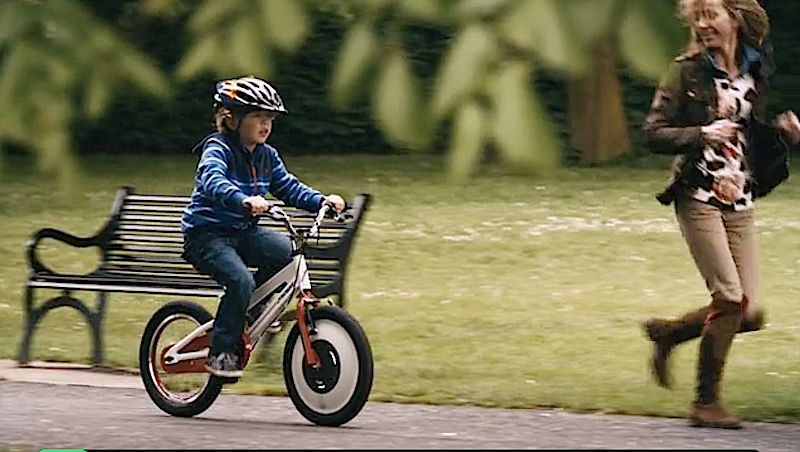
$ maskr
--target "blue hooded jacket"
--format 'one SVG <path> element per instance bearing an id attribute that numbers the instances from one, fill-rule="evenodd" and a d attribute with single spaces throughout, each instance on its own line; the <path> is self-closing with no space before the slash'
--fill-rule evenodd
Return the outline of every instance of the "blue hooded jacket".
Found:
<path id="1" fill-rule="evenodd" d="M 320 192 L 309 187 L 301 182 L 287 170 L 276 149 L 266 144 L 259 144 L 249 153 L 231 134 L 213 133 L 205 138 L 194 149 L 202 152 L 196 173 L 190 203 L 184 210 L 181 223 L 181 231 L 187 232 L 193 229 L 208 226 L 214 226 L 235 229 L 243 229 L 256 223 L 257 219 L 249 213 L 242 203 L 249 196 L 270 194 L 289 205 L 315 212 L 320 206 L 324 196 Z"/>

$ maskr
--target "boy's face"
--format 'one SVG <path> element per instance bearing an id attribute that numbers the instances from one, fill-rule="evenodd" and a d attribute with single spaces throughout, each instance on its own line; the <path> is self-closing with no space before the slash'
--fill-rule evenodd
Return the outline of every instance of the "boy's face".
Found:
<path id="1" fill-rule="evenodd" d="M 241 120 L 239 128 L 239 133 L 240 141 L 247 147 L 265 143 L 271 132 L 273 121 L 277 114 L 265 111 L 248 112 Z"/>

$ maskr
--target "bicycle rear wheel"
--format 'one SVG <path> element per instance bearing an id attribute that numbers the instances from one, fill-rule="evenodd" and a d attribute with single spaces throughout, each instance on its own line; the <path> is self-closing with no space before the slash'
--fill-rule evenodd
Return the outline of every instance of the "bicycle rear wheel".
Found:
<path id="1" fill-rule="evenodd" d="M 311 345 L 320 358 L 322 366 L 318 369 L 311 368 L 306 362 L 299 327 L 296 323 L 289 334 L 284 351 L 283 367 L 286 386 L 291 400 L 300 413 L 307 419 L 315 424 L 327 426 L 339 426 L 353 419 L 363 408 L 370 394 L 373 378 L 373 361 L 370 347 L 365 334 L 355 319 L 342 309 L 334 306 L 325 306 L 309 310 L 315 329 L 310 336 Z"/>
<path id="2" fill-rule="evenodd" d="M 210 407 L 222 390 L 222 381 L 208 373 L 201 364 L 195 363 L 190 369 L 179 372 L 165 368 L 162 358 L 163 352 L 198 327 L 213 319 L 212 316 L 199 304 L 186 301 L 173 301 L 163 305 L 154 313 L 145 328 L 140 345 L 139 358 L 140 375 L 148 395 L 159 408 L 170 415 L 181 417 L 190 417 L 201 413 Z"/>

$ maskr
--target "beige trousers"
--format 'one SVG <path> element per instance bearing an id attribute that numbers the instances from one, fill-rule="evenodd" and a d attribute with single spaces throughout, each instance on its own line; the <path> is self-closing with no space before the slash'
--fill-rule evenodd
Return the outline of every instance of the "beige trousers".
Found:
<path id="1" fill-rule="evenodd" d="M 711 295 L 712 302 L 726 302 L 741 303 L 746 299 L 744 316 L 745 320 L 753 319 L 760 310 L 758 294 L 758 272 L 756 231 L 753 209 L 739 212 L 729 209 L 723 209 L 683 196 L 676 199 L 675 208 L 678 221 L 684 238 Z"/>

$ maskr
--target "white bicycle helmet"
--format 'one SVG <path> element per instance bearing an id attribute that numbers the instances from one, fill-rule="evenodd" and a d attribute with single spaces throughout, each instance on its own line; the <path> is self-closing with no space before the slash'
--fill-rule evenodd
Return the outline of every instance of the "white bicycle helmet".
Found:
<path id="1" fill-rule="evenodd" d="M 279 94 L 271 85 L 264 81 L 254 77 L 243 77 L 241 78 L 220 81 L 216 85 L 216 91 L 214 97 L 215 102 L 221 104 L 232 111 L 237 110 L 263 110 L 283 114 L 289 114 Z"/>

